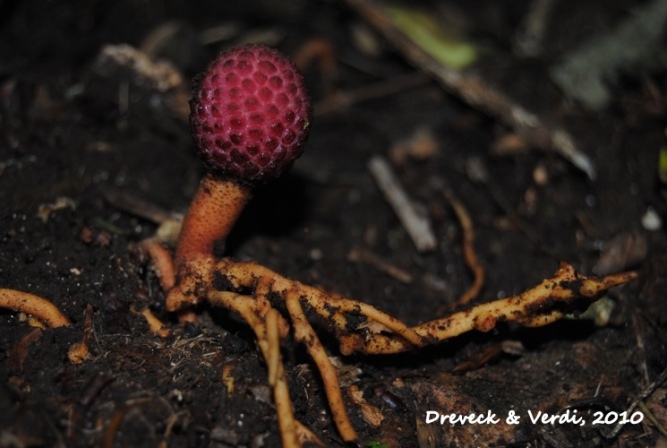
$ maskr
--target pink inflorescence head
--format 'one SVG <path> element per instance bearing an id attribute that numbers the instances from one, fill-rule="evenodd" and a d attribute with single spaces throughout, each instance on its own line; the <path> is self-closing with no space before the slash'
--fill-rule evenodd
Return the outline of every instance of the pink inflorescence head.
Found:
<path id="1" fill-rule="evenodd" d="M 244 183 L 256 183 L 277 176 L 302 153 L 304 143 L 307 138 L 312 117 L 310 102 L 299 70 L 288 58 L 278 51 L 262 45 L 248 45 L 220 54 L 195 81 L 190 118 L 192 135 L 207 168 L 220 175 Z"/>

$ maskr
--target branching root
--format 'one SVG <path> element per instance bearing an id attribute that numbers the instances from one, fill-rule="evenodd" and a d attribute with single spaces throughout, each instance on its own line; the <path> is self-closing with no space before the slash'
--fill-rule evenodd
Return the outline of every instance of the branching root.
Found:
<path id="1" fill-rule="evenodd" d="M 441 342 L 473 330 L 488 332 L 499 322 L 512 322 L 523 326 L 532 327 L 547 325 L 580 308 L 583 302 L 590 303 L 605 293 L 609 288 L 623 284 L 635 278 L 637 273 L 629 272 L 599 277 L 590 277 L 577 273 L 571 265 L 563 263 L 553 277 L 519 295 L 477 305 L 470 309 L 412 327 L 370 305 L 355 300 L 329 295 L 318 289 L 284 277 L 255 262 L 238 262 L 225 258 L 208 265 L 212 272 L 199 271 L 197 288 L 193 289 L 187 281 L 171 290 L 167 298 L 167 309 L 176 310 L 187 304 L 196 304 L 201 298 L 192 295 L 204 291 L 207 302 L 237 312 L 255 332 L 259 346 L 267 365 L 269 382 L 273 388 L 278 419 L 284 446 L 288 447 L 299 446 L 307 440 L 319 442 L 309 436 L 294 416 L 280 351 L 280 341 L 288 335 L 291 326 L 295 340 L 303 344 L 316 365 L 322 379 L 333 419 L 342 438 L 346 441 L 356 440 L 357 434 L 349 419 L 343 398 L 337 372 L 310 321 L 313 317 L 339 340 L 341 353 L 392 354 L 415 349 Z M 277 309 L 282 309 L 287 316 L 282 315 Z"/>

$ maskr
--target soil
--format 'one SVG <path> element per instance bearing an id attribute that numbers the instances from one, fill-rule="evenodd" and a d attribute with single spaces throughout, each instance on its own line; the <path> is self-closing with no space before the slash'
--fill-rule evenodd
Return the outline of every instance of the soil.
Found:
<path id="1" fill-rule="evenodd" d="M 563 97 L 545 75 L 548 67 L 587 37 L 610 30 L 641 2 L 589 0 L 557 3 L 540 57 L 522 60 L 511 53 L 513 37 L 530 2 L 477 1 L 452 9 L 466 33 L 483 43 L 489 62 L 481 70 L 511 95 L 527 98 L 571 131 L 599 172 L 593 181 L 556 153 L 520 144 L 507 154 L 491 150 L 512 131 L 496 119 L 472 108 L 428 78 L 370 99 L 316 114 L 306 152 L 288 175 L 258 190 L 224 248 L 225 256 L 255 260 L 288 277 L 370 303 L 412 325 L 432 319 L 440 306 L 451 306 L 473 281 L 462 255 L 461 228 L 442 191 L 450 188 L 462 199 L 474 222 L 476 253 L 487 274 L 479 302 L 517 294 L 551 276 L 563 260 L 587 275 L 601 270 L 600 259 L 616 270 L 637 269 L 639 279 L 606 295 L 615 306 L 606 325 L 570 318 L 543 328 L 526 329 L 505 324 L 486 334 L 472 333 L 419 352 L 388 356 L 340 356 L 335 340 L 319 329 L 330 355 L 339 357 L 347 405 L 362 446 L 652 446 L 666 442 L 647 412 L 664 424 L 666 392 L 662 387 L 645 399 L 643 423 L 626 425 L 615 437 L 606 437 L 615 424 L 593 425 L 594 412 L 621 413 L 667 368 L 666 306 L 667 242 L 663 228 L 647 229 L 642 220 L 648 210 L 664 220 L 667 210 L 658 175 L 658 153 L 664 141 L 667 77 L 662 73 L 625 73 L 612 80 L 612 103 L 594 113 Z M 125 43 L 146 49 L 152 37 L 154 55 L 170 60 L 188 83 L 217 52 L 246 40 L 261 40 L 293 55 L 308 40 L 323 39 L 337 51 L 336 78 L 312 63 L 304 72 L 316 106 L 332 91 L 357 92 L 383 81 L 410 75 L 416 71 L 343 3 L 323 1 L 251 2 L 17 1 L 0 1 L 0 286 L 47 297 L 73 321 L 70 327 L 35 330 L 23 316 L 10 310 L 0 312 L 0 446 L 168 446 L 173 447 L 280 446 L 280 438 L 265 366 L 249 328 L 234 314 L 202 305 L 197 322 L 181 326 L 163 307 L 164 294 L 150 263 L 136 246 L 156 231 L 157 223 L 111 200 L 109 191 L 172 212 L 184 213 L 204 171 L 193 150 L 186 120 L 168 107 L 171 93 L 156 92 L 94 67 L 103 45 Z M 333 426 L 317 373 L 305 350 L 289 337 L 282 346 L 296 417 L 330 446 L 345 446 Z M 367 163 L 374 154 L 386 156 L 411 199 L 427 213 L 438 241 L 435 251 L 419 253 L 368 171 Z M 427 411 L 464 414 L 493 412 L 504 421 L 497 424 L 426 424 Z M 76 366 L 67 359 L 69 347 L 82 339 L 87 306 L 93 321 L 89 359 Z M 588 421 L 585 425 L 531 423 L 527 412 L 563 413 L 568 409 Z M 409 281 L 349 256 L 351 250 L 366 250 L 410 275 Z M 434 150 L 397 155 L 396 146 L 422 131 Z M 139 310 L 148 308 L 172 330 L 165 339 L 151 333 Z M 510 410 L 522 417 L 518 426 L 503 423 Z M 360 34 L 378 45 L 375 53 L 361 45 Z M 367 404 L 384 418 L 375 420 L 362 412 Z M 364 404 L 349 398 L 352 387 L 362 392 Z M 202 44 L 203 30 L 215 30 L 219 35 Z M 164 38 L 165 24 L 178 30 Z M 475 165 L 487 176 L 473 175 Z"/>

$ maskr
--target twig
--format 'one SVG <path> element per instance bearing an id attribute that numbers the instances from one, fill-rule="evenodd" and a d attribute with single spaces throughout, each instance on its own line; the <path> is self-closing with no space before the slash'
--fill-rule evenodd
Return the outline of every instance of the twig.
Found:
<path id="1" fill-rule="evenodd" d="M 436 249 L 437 242 L 432 230 L 430 222 L 426 217 L 419 213 L 401 186 L 387 161 L 380 156 L 374 156 L 370 161 L 368 167 L 376 182 L 397 215 L 403 226 L 419 252 L 426 252 Z"/>
<path id="2" fill-rule="evenodd" d="M 546 123 L 541 117 L 523 107 L 489 84 L 487 80 L 471 72 L 445 67 L 396 28 L 383 9 L 371 0 L 346 0 L 350 5 L 371 24 L 383 33 L 386 39 L 396 47 L 408 61 L 434 77 L 455 94 L 472 106 L 493 116 L 511 126 L 523 136 L 529 144 L 542 148 L 555 150 L 588 175 L 593 180 L 596 176 L 595 168 L 587 155 L 581 152 L 571 135 L 560 127 Z"/>
<path id="3" fill-rule="evenodd" d="M 410 273 L 386 261 L 371 251 L 356 247 L 354 247 L 349 252 L 347 256 L 347 260 L 354 262 L 361 262 L 366 263 L 387 274 L 399 281 L 403 283 L 409 284 L 413 282 L 413 278 Z"/>
<path id="4" fill-rule="evenodd" d="M 667 368 L 665 368 L 655 381 L 650 384 L 643 390 L 639 394 L 628 407 L 626 411 L 629 415 L 641 402 L 647 398 L 659 387 L 667 380 Z M 604 437 L 608 439 L 612 439 L 616 437 L 620 432 L 625 425 L 625 423 L 618 423 L 611 432 L 606 434 L 601 431 L 601 433 Z"/>
<path id="5" fill-rule="evenodd" d="M 169 219 L 173 219 L 176 215 L 150 202 L 133 195 L 128 194 L 117 188 L 106 185 L 100 185 L 100 189 L 105 199 L 110 205 L 123 211 L 129 213 L 157 224 L 161 224 Z"/>
<path id="6" fill-rule="evenodd" d="M 405 75 L 401 75 L 356 89 L 344 91 L 337 91 L 333 94 L 325 99 L 315 104 L 314 111 L 316 116 L 325 115 L 357 104 L 391 95 L 413 88 L 425 85 L 432 82 L 430 78 L 419 72 L 413 72 Z"/>
<path id="7" fill-rule="evenodd" d="M 658 420 L 654 414 L 643 401 L 640 401 L 638 406 L 641 410 L 657 429 L 663 437 L 667 437 L 667 430 L 662 423 Z"/>

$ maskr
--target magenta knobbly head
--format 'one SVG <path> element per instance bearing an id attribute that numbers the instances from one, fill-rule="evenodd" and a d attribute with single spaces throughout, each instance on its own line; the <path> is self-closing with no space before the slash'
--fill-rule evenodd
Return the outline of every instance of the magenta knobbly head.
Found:
<path id="1" fill-rule="evenodd" d="M 190 116 L 191 131 L 199 153 L 208 169 L 213 173 L 229 179 L 249 184 L 265 181 L 277 176 L 301 155 L 312 120 L 312 107 L 299 70 L 285 55 L 264 45 L 246 45 L 220 54 L 195 81 Z"/>

